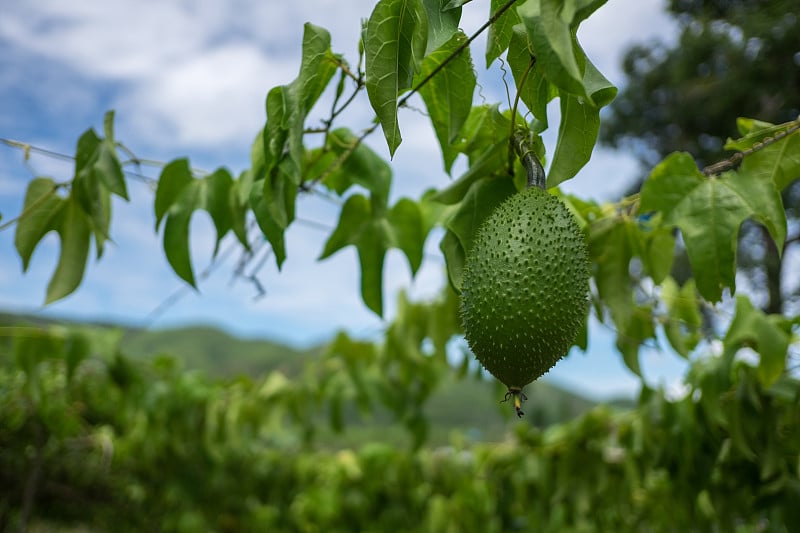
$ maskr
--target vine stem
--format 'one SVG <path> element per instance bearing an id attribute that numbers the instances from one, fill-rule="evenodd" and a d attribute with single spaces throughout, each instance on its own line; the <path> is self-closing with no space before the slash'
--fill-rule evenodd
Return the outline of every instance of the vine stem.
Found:
<path id="1" fill-rule="evenodd" d="M 511 122 L 510 126 L 511 130 L 509 136 L 509 142 L 513 145 L 516 140 L 515 130 L 518 104 L 519 103 L 521 90 L 525 83 L 529 74 L 536 63 L 536 57 L 532 55 L 528 66 L 522 76 L 518 84 L 514 101 L 511 112 Z M 513 150 L 512 146 L 509 146 L 508 168 L 509 174 L 513 175 Z M 530 172 L 529 175 L 529 187 L 530 185 Z"/>
<path id="2" fill-rule="evenodd" d="M 516 130 L 513 135 L 513 146 L 527 174 L 527 184 L 528 188 L 535 187 L 542 189 L 546 189 L 546 178 L 544 170 L 538 158 L 532 149 L 525 135 L 521 130 Z"/>
<path id="3" fill-rule="evenodd" d="M 710 177 L 718 175 L 725 171 L 730 170 L 738 166 L 742 162 L 744 158 L 773 144 L 795 133 L 800 130 L 800 116 L 792 122 L 787 123 L 788 128 L 772 136 L 765 137 L 762 141 L 757 142 L 751 147 L 736 153 L 729 158 L 707 166 L 702 170 L 703 174 Z"/>

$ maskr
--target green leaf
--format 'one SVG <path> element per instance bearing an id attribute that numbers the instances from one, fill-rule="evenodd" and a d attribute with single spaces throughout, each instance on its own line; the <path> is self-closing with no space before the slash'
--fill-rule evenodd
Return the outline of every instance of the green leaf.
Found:
<path id="1" fill-rule="evenodd" d="M 623 330 L 631 319 L 633 304 L 633 294 L 629 269 L 630 261 L 635 251 L 638 231 L 633 222 L 628 219 L 607 217 L 600 219 L 591 225 L 588 239 L 589 251 L 594 271 L 593 275 L 600 299 L 609 309 L 613 320 L 619 330 Z"/>
<path id="2" fill-rule="evenodd" d="M 423 0 L 424 7 L 427 15 L 427 25 L 428 31 L 427 44 L 425 52 L 425 56 L 438 49 L 445 43 L 449 41 L 454 34 L 459 30 L 458 26 L 461 18 L 461 14 L 462 10 L 458 7 L 450 9 L 445 9 L 445 5 L 449 0 Z"/>
<path id="3" fill-rule="evenodd" d="M 16 226 L 14 242 L 17 251 L 22 261 L 23 272 L 27 271 L 33 251 L 47 232 L 58 230 L 61 215 L 67 201 L 56 194 L 58 188 L 53 180 L 49 178 L 36 178 L 29 183 L 24 200 L 22 215 L 18 221 Z"/>
<path id="4" fill-rule="evenodd" d="M 668 313 L 667 321 L 664 325 L 664 331 L 670 344 L 678 354 L 687 357 L 701 339 L 702 318 L 699 308 L 699 301 L 694 280 L 690 279 L 680 288 L 672 277 L 666 277 L 661 284 L 661 298 L 665 305 Z"/>
<path id="5" fill-rule="evenodd" d="M 549 81 L 564 92 L 586 99 L 588 104 L 599 107 L 584 78 L 587 60 L 585 54 L 577 42 L 576 34 L 579 24 L 606 1 L 604 0 L 587 1 L 529 0 L 516 9 L 526 29 L 536 57 Z"/>
<path id="6" fill-rule="evenodd" d="M 548 125 L 547 105 L 558 93 L 557 89 L 546 79 L 538 62 L 530 70 L 526 76 L 533 55 L 533 51 L 529 44 L 527 33 L 523 26 L 515 26 L 508 47 L 507 60 L 511 69 L 519 96 L 522 101 L 538 121 L 540 130 L 546 129 Z M 519 86 L 524 76 L 525 83 Z"/>
<path id="7" fill-rule="evenodd" d="M 492 62 L 500 56 L 504 50 L 508 48 L 512 37 L 514 25 L 518 24 L 521 21 L 513 5 L 503 13 L 489 28 L 487 36 L 487 43 L 485 55 L 486 61 L 486 68 L 488 69 Z M 490 7 L 490 16 L 493 16 L 501 7 L 507 3 L 507 0 L 491 0 Z"/>
<path id="8" fill-rule="evenodd" d="M 106 139 L 99 145 L 97 160 L 93 167 L 93 171 L 97 173 L 100 179 L 105 186 L 111 193 L 116 194 L 126 200 L 129 200 L 126 185 L 122 168 L 117 156 L 115 146 Z"/>
<path id="9" fill-rule="evenodd" d="M 332 53 L 330 47 L 330 34 L 324 29 L 307 23 L 304 28 L 302 57 L 300 70 L 296 79 L 290 84 L 272 88 L 267 95 L 266 104 L 267 122 L 257 137 L 251 151 L 251 169 L 246 176 L 246 182 L 239 190 L 240 206 L 249 200 L 259 226 L 272 246 L 278 269 L 285 259 L 285 244 L 283 234 L 294 219 L 296 195 L 303 178 L 305 151 L 303 143 L 303 132 L 306 115 L 322 94 L 335 73 L 341 60 Z M 240 226 L 237 234 L 241 242 L 244 233 Z"/>
<path id="10" fill-rule="evenodd" d="M 617 95 L 618 90 L 596 67 L 587 57 L 584 75 L 583 82 L 587 92 L 592 98 L 595 107 L 601 108 L 611 103 Z"/>
<path id="11" fill-rule="evenodd" d="M 264 127 L 258 133 L 251 147 L 251 165 L 249 169 L 244 170 L 240 176 L 239 199 L 242 204 L 246 204 L 249 200 L 252 188 L 254 187 L 255 183 L 265 177 L 265 172 L 266 164 L 264 148 Z"/>
<path id="12" fill-rule="evenodd" d="M 455 290 L 460 292 L 462 275 L 459 265 L 463 266 L 464 261 L 471 248 L 475 235 L 482 223 L 501 202 L 518 191 L 513 181 L 508 177 L 503 178 L 483 178 L 472 184 L 463 199 L 445 224 L 447 232 L 441 245 L 447 264 L 451 283 Z M 455 238 L 449 237 L 451 233 Z"/>
<path id="13" fill-rule="evenodd" d="M 200 202 L 200 188 L 193 183 L 183 189 L 178 199 L 170 208 L 164 227 L 163 247 L 168 261 L 176 274 L 196 289 L 196 283 L 191 263 L 191 256 L 189 246 L 189 233 L 191 217 Z"/>
<path id="14" fill-rule="evenodd" d="M 670 229 L 668 228 L 659 227 L 658 229 L 646 230 L 644 246 L 640 253 L 643 265 L 646 271 L 650 276 L 655 284 L 659 284 L 666 278 L 671 271 L 674 258 L 675 240 Z"/>
<path id="15" fill-rule="evenodd" d="M 106 112 L 104 119 L 104 131 L 105 137 L 99 148 L 99 153 L 93 169 L 100 174 L 100 178 L 109 190 L 111 192 L 118 195 L 127 201 L 129 199 L 125 180 L 121 165 L 117 155 L 113 126 L 114 116 L 114 110 Z"/>
<path id="16" fill-rule="evenodd" d="M 286 258 L 286 252 L 284 234 L 285 227 L 277 223 L 271 212 L 267 201 L 264 197 L 264 188 L 256 186 L 251 189 L 249 204 L 254 214 L 257 224 L 270 244 L 279 269 Z"/>
<path id="17" fill-rule="evenodd" d="M 445 170 L 449 172 L 457 155 L 457 150 L 452 144 L 457 138 L 471 111 L 476 78 L 468 48 L 465 48 L 426 84 L 420 90 L 442 151 Z M 447 42 L 425 58 L 415 83 L 420 81 L 439 67 L 466 42 L 467 36 L 459 30 Z"/>
<path id="18" fill-rule="evenodd" d="M 452 145 L 461 153 L 466 154 L 469 160 L 469 167 L 466 172 L 449 186 L 434 194 L 432 200 L 446 204 L 459 203 L 475 181 L 482 178 L 495 177 L 501 174 L 506 175 L 509 146 L 505 143 L 498 143 L 496 139 L 507 137 L 510 127 L 510 121 L 505 115 L 501 114 L 496 106 L 484 105 L 473 107 L 468 118 L 462 129 L 460 139 Z"/>
<path id="19" fill-rule="evenodd" d="M 459 8 L 473 0 L 450 0 L 442 7 L 442 11 L 446 11 Z"/>
<path id="20" fill-rule="evenodd" d="M 456 293 L 460 294 L 463 280 L 463 269 L 466 259 L 466 253 L 457 236 L 453 231 L 447 230 L 444 236 L 440 242 L 440 249 L 445 257 L 448 279 L 451 286 Z"/>
<path id="21" fill-rule="evenodd" d="M 700 294 L 709 301 L 720 301 L 724 286 L 735 292 L 735 268 L 737 237 L 742 222 L 751 217 L 766 226 L 778 249 L 782 248 L 786 233 L 786 220 L 780 195 L 771 181 L 753 178 L 742 173 L 728 173 L 717 179 L 706 178 L 697 168 L 691 156 L 685 153 L 676 153 L 669 156 L 656 167 L 642 188 L 640 209 L 644 212 L 655 210 L 663 213 L 663 224 L 680 228 L 685 242 L 688 256 Z"/>
<path id="22" fill-rule="evenodd" d="M 751 179 L 772 181 L 778 190 L 782 190 L 800 176 L 800 132 L 796 132 L 745 157 L 738 171 Z M 729 142 L 725 147 L 743 150 L 749 148 L 769 135 L 775 135 L 772 126 L 752 131 L 740 142 Z"/>
<path id="23" fill-rule="evenodd" d="M 762 142 L 765 138 L 774 136 L 790 127 L 795 125 L 795 121 L 778 125 L 756 119 L 744 117 L 737 118 L 737 129 L 743 137 L 736 139 L 729 138 L 724 146 L 725 150 L 730 150 L 743 151 L 751 148 L 756 144 Z"/>
<path id="24" fill-rule="evenodd" d="M 352 245 L 356 247 L 359 258 L 361 273 L 361 292 L 364 303 L 375 313 L 382 317 L 382 295 L 383 265 L 386 252 L 391 248 L 399 248 L 406 256 L 414 273 L 421 263 L 424 241 L 422 216 L 418 206 L 412 200 L 402 199 L 386 214 L 373 209 L 373 203 L 364 195 L 356 194 L 349 197 L 342 208 L 338 224 L 328 239 L 319 260 L 325 259 L 346 246 Z"/>
<path id="25" fill-rule="evenodd" d="M 163 169 L 159 177 L 155 194 L 154 205 L 157 231 L 163 218 L 166 214 L 168 210 L 177 200 L 182 191 L 192 182 L 193 178 L 188 159 L 183 158 L 170 161 Z"/>
<path id="26" fill-rule="evenodd" d="M 562 93 L 560 100 L 561 104 L 561 118 L 556 148 L 547 176 L 547 187 L 552 188 L 575 176 L 578 172 L 589 160 L 597 139 L 599 128 L 599 109 L 587 103 L 572 95 L 566 95 Z"/>
<path id="27" fill-rule="evenodd" d="M 573 30 L 570 26 L 570 21 L 562 19 L 559 15 L 560 2 L 553 0 L 529 0 L 517 8 L 518 13 L 527 31 L 537 59 L 549 80 L 556 86 L 570 94 L 588 97 L 582 85 L 583 73 L 583 56 L 576 57 L 577 53 Z"/>
<path id="28" fill-rule="evenodd" d="M 303 131 L 304 115 L 300 109 L 301 101 L 294 86 L 279 86 L 270 90 L 267 97 L 267 122 L 264 135 L 265 149 L 265 173 L 270 175 L 278 164 L 283 164 L 284 177 L 288 179 L 295 184 L 299 184 L 302 178 L 303 142 Z"/>
<path id="29" fill-rule="evenodd" d="M 462 128 L 460 137 L 454 145 L 460 153 L 465 154 L 468 158 L 471 167 L 477 159 L 484 156 L 489 147 L 498 143 L 497 139 L 509 136 L 511 123 L 509 117 L 510 113 L 502 114 L 497 104 L 493 105 L 484 105 L 472 107 L 466 122 Z"/>
<path id="30" fill-rule="evenodd" d="M 623 357 L 623 360 L 628 368 L 639 377 L 642 377 L 639 359 L 639 349 L 644 341 L 655 337 L 655 331 L 652 314 L 652 309 L 646 306 L 636 306 L 632 310 L 627 321 L 622 326 L 618 325 L 617 338 L 616 345 Z"/>
<path id="31" fill-rule="evenodd" d="M 70 294 L 79 286 L 83 276 L 89 252 L 91 233 L 90 221 L 81 207 L 71 196 L 65 203 L 63 214 L 57 230 L 61 241 L 61 247 L 59 259 L 56 269 L 47 287 L 46 304 L 59 300 Z"/>
<path id="32" fill-rule="evenodd" d="M 412 274 L 416 274 L 422 263 L 424 242 L 427 234 L 425 230 L 423 218 L 419 204 L 407 198 L 401 198 L 392 208 L 388 214 L 387 219 L 393 235 L 391 240 L 393 245 L 402 250 L 408 259 Z"/>
<path id="33" fill-rule="evenodd" d="M 508 154 L 508 148 L 506 144 L 495 143 L 490 145 L 484 154 L 457 179 L 449 186 L 440 190 L 434 195 L 433 200 L 448 205 L 459 203 L 465 196 L 475 182 L 485 178 L 495 176 L 501 173 L 505 173 Z"/>
<path id="34" fill-rule="evenodd" d="M 336 60 L 332 53 L 330 45 L 331 40 L 329 32 L 322 28 L 307 22 L 304 26 L 301 67 L 298 77 L 292 84 L 299 94 L 304 115 L 308 113 L 319 98 L 325 89 L 338 68 Z"/>
<path id="35" fill-rule="evenodd" d="M 249 204 L 246 200 L 242 200 L 241 188 L 243 184 L 242 176 L 248 173 L 244 171 L 238 180 L 234 181 L 230 189 L 228 201 L 230 216 L 230 226 L 240 243 L 248 250 L 250 249 L 250 244 L 248 239 L 246 223 Z M 252 187 L 248 185 L 245 185 L 249 191 Z"/>
<path id="36" fill-rule="evenodd" d="M 421 0 L 380 0 L 375 7 L 367 24 L 364 46 L 365 51 L 366 87 L 369 99 L 383 129 L 391 156 L 402 141 L 398 125 L 397 112 L 397 100 L 400 92 L 411 87 L 414 74 L 425 53 L 427 36 L 427 27 L 425 13 Z"/>
<path id="37" fill-rule="evenodd" d="M 214 255 L 217 254 L 221 240 L 234 225 L 235 220 L 238 226 L 237 237 L 246 244 L 242 211 L 232 177 L 226 169 L 222 168 L 200 179 L 193 179 L 187 159 L 179 159 L 170 163 L 165 167 L 159 180 L 155 201 L 156 225 L 157 230 L 165 216 L 163 245 L 167 259 L 175 272 L 190 285 L 196 287 L 191 261 L 189 246 L 189 233 L 191 218 L 195 210 L 200 209 L 204 210 L 210 215 L 216 231 Z"/>
<path id="38" fill-rule="evenodd" d="M 198 207 L 205 210 L 210 214 L 216 230 L 217 236 L 215 245 L 214 256 L 218 252 L 220 241 L 231 228 L 233 216 L 232 205 L 230 201 L 233 179 L 230 172 L 221 167 L 200 181 L 198 185 L 201 189 L 200 195 L 201 202 Z"/>
<path id="39" fill-rule="evenodd" d="M 321 183 L 341 196 L 353 185 L 359 185 L 372 193 L 373 200 L 384 206 L 387 206 L 392 176 L 391 167 L 366 144 L 360 143 L 352 150 L 358 139 L 349 129 L 341 128 L 332 131 L 328 137 L 328 144 L 329 154 L 319 160 L 315 166 L 307 170 L 308 175 L 315 177 L 328 170 L 329 166 L 345 155 L 349 151 L 349 155 L 336 167 L 327 176 Z"/>
<path id="40" fill-rule="evenodd" d="M 74 195 L 74 191 L 67 199 L 55 195 L 58 188 L 50 178 L 36 178 L 29 184 L 24 203 L 23 214 L 17 224 L 15 235 L 15 246 L 23 264 L 23 271 L 27 270 L 33 252 L 40 241 L 49 231 L 57 231 L 60 241 L 60 251 L 58 263 L 54 273 L 49 282 L 46 295 L 46 303 L 49 304 L 70 294 L 79 286 L 83 276 L 89 251 L 92 230 L 91 221 Z"/>
<path id="41" fill-rule="evenodd" d="M 90 128 L 79 138 L 76 149 L 74 178 L 72 184 L 71 195 L 79 204 L 85 213 L 89 216 L 96 243 L 98 258 L 103 254 L 105 241 L 109 239 L 109 231 L 111 212 L 110 192 L 101 178 L 101 173 L 97 171 L 96 166 L 104 141 Z"/>
<path id="42" fill-rule="evenodd" d="M 758 375 L 761 382 L 766 388 L 775 383 L 785 370 L 787 353 L 790 340 L 790 335 L 786 330 L 779 326 L 782 316 L 769 316 L 754 307 L 747 296 L 738 296 L 736 300 L 736 310 L 734 318 L 723 341 L 726 349 L 736 350 L 742 347 L 751 347 L 760 354 L 760 362 L 758 368 Z"/>

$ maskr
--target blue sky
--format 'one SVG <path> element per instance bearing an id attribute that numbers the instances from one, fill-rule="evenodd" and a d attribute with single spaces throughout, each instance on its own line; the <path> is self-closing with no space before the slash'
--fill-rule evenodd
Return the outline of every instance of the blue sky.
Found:
<path id="1" fill-rule="evenodd" d="M 236 174 L 248 166 L 250 146 L 264 119 L 263 100 L 270 87 L 292 81 L 298 69 L 303 22 L 310 21 L 331 31 L 334 49 L 355 63 L 360 20 L 370 14 L 373 0 L 213 1 L 42 0 L 5 3 L 0 25 L 0 136 L 70 155 L 79 135 L 91 125 L 101 131 L 104 111 L 116 109 L 116 137 L 142 158 L 166 161 L 188 155 L 195 167 L 212 170 L 223 165 Z M 376 335 L 383 325 L 359 300 L 357 256 L 349 248 L 322 262 L 316 261 L 327 234 L 315 225 L 334 226 L 337 212 L 326 202 L 307 196 L 298 205 L 299 220 L 288 232 L 288 259 L 279 273 L 271 262 L 259 274 L 268 295 L 255 301 L 253 287 L 241 281 L 231 282 L 235 256 L 200 283 L 200 294 L 188 291 L 153 321 L 151 312 L 183 285 L 166 264 L 158 235 L 153 232 L 152 190 L 134 179 L 130 183 L 131 203 L 114 202 L 111 245 L 100 262 L 90 261 L 83 286 L 68 298 L 43 309 L 44 291 L 55 264 L 58 242 L 54 234 L 45 238 L 25 275 L 13 246 L 13 230 L 0 231 L 0 308 L 85 319 L 116 321 L 158 327 L 192 323 L 214 324 L 242 336 L 273 338 L 304 347 L 325 340 L 341 327 L 360 336 Z M 635 42 L 675 38 L 675 25 L 663 12 L 662 0 L 611 0 L 581 27 L 580 39 L 588 54 L 609 79 L 619 84 L 621 51 Z M 559 364 L 546 378 L 598 397 L 634 392 L 638 384 L 613 349 L 613 332 L 595 324 L 589 354 L 576 353 Z M 425 188 L 447 184 L 434 135 L 425 117 L 407 110 L 400 117 L 404 140 L 393 161 L 393 197 L 418 197 Z M 25 162 L 21 151 L 0 144 L 0 211 L 6 221 L 19 213 L 26 184 L 35 176 L 47 175 L 63 181 L 71 178 L 72 162 L 35 153 Z M 412 281 L 404 257 L 390 251 L 385 268 L 385 306 L 390 316 L 395 294 L 402 288 L 419 298 L 435 295 L 445 281 L 437 234 L 429 237 L 424 265 Z M 629 155 L 598 149 L 587 167 L 563 189 L 600 200 L 614 198 L 636 172 L 635 161 Z M 685 367 L 674 354 L 644 348 L 641 358 L 648 381 L 675 387 Z M 201 272 L 211 261 L 213 227 L 209 219 L 196 214 L 191 227 L 195 270 Z M 478 39 L 472 49 L 484 96 L 490 101 L 506 100 L 497 69 L 482 71 L 484 40 Z M 489 1 L 475 0 L 465 7 L 461 26 L 470 34 L 488 17 Z M 373 118 L 363 99 L 342 123 L 360 131 Z M 375 134 L 367 142 L 380 153 L 388 156 L 383 139 Z M 545 134 L 546 145 L 552 150 L 556 131 Z M 157 169 L 145 168 L 144 173 L 157 176 Z"/>

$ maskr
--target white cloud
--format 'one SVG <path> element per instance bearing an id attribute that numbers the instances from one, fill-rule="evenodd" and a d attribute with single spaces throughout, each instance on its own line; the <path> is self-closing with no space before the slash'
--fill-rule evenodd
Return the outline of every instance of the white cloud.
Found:
<path id="1" fill-rule="evenodd" d="M 221 144 L 249 145 L 265 118 L 264 101 L 266 91 L 271 84 L 290 81 L 297 67 L 292 62 L 271 59 L 252 44 L 235 43 L 217 47 L 203 54 L 186 58 L 169 69 L 151 75 L 135 84 L 132 89 L 121 97 L 118 106 L 123 121 L 138 138 L 146 139 L 149 146 L 168 144 L 179 147 L 201 148 Z"/>

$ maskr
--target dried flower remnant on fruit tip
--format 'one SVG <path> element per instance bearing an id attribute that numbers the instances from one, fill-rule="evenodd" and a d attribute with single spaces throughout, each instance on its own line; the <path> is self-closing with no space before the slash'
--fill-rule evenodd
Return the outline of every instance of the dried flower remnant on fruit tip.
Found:
<path id="1" fill-rule="evenodd" d="M 519 418 L 523 418 L 524 413 L 521 409 L 521 402 L 528 400 L 527 396 L 523 393 L 521 388 L 515 387 L 509 387 L 505 395 L 504 400 L 501 401 L 501 403 L 507 402 L 511 398 L 513 397 L 514 403 L 514 407 Z"/>

